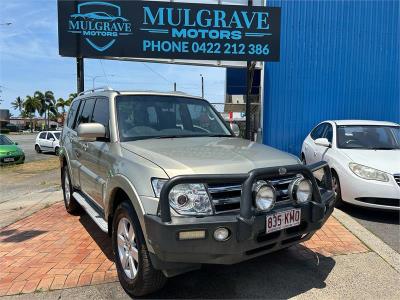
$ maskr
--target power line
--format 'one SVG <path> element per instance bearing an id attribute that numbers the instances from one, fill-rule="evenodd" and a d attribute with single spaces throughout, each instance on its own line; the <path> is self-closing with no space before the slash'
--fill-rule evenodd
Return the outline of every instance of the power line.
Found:
<path id="1" fill-rule="evenodd" d="M 100 60 L 100 63 L 105 79 L 106 77 L 107 85 L 110 86 L 110 83 L 107 75 L 106 75 L 102 60 L 100 58 L 99 62 Z"/>
<path id="2" fill-rule="evenodd" d="M 161 74 L 153 69 L 148 65 L 142 62 L 143 65 L 145 66 L 151 71 L 157 75 L 170 84 L 173 84 L 173 82 L 169 80 Z"/>

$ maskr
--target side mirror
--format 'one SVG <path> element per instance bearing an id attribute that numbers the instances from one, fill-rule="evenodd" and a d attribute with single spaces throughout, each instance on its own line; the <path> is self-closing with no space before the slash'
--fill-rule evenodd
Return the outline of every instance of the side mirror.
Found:
<path id="1" fill-rule="evenodd" d="M 85 124 L 80 124 L 77 129 L 77 134 L 80 140 L 89 142 L 94 141 L 99 138 L 105 138 L 106 136 L 106 131 L 105 126 L 99 123 L 83 123 Z"/>
<path id="2" fill-rule="evenodd" d="M 327 140 L 329 139 L 323 138 L 319 138 L 317 139 L 313 142 L 317 145 L 329 148 L 331 147 L 331 143 Z"/>
<path id="3" fill-rule="evenodd" d="M 235 136 L 239 136 L 240 134 L 240 129 L 238 125 L 239 124 L 234 123 L 230 123 L 230 127 L 233 132 Z"/>
<path id="4" fill-rule="evenodd" d="M 50 141 L 54 142 L 55 141 L 54 138 L 50 138 Z"/>

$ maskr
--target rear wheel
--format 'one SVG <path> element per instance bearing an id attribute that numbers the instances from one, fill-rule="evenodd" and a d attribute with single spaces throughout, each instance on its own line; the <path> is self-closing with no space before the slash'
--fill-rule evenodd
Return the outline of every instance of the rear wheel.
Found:
<path id="1" fill-rule="evenodd" d="M 131 205 L 127 202 L 123 202 L 117 208 L 114 215 L 112 238 L 116 266 L 120 283 L 126 292 L 133 297 L 142 296 L 152 293 L 160 289 L 164 286 L 166 279 L 162 272 L 153 268 L 142 231 L 137 217 Z"/>
<path id="2" fill-rule="evenodd" d="M 79 211 L 80 207 L 78 202 L 75 199 L 72 194 L 73 194 L 73 190 L 69 173 L 68 168 L 67 166 L 64 166 L 63 171 L 62 180 L 62 184 L 64 200 L 65 206 L 68 213 L 73 214 Z"/>
<path id="3" fill-rule="evenodd" d="M 339 208 L 343 206 L 344 203 L 343 202 L 341 194 L 341 190 L 339 178 L 336 172 L 334 171 L 332 171 L 332 187 L 334 191 L 336 194 L 336 198 L 335 207 Z"/>
<path id="4" fill-rule="evenodd" d="M 41 153 L 42 152 L 40 146 L 36 144 L 35 146 L 35 150 L 37 153 Z"/>

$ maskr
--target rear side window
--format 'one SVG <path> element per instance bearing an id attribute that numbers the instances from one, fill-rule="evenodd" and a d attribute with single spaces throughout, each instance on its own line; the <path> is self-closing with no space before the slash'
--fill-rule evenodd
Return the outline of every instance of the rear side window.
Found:
<path id="1" fill-rule="evenodd" d="M 41 134 L 40 132 L 39 138 L 42 139 L 46 139 L 46 132 L 42 132 Z"/>
<path id="2" fill-rule="evenodd" d="M 99 123 L 103 125 L 107 128 L 108 128 L 109 120 L 109 105 L 108 98 L 97 98 L 96 102 L 94 107 L 93 114 L 91 121 L 93 123 Z"/>
<path id="3" fill-rule="evenodd" d="M 311 133 L 311 138 L 314 140 L 319 139 L 317 138 L 322 138 L 326 127 L 326 123 L 325 123 L 318 125 Z"/>
<path id="4" fill-rule="evenodd" d="M 81 113 L 78 116 L 78 120 L 75 127 L 77 127 L 81 124 L 87 123 L 91 123 L 90 122 L 92 118 L 93 110 L 96 98 L 90 98 L 85 101 L 82 111 L 80 108 Z"/>
<path id="5" fill-rule="evenodd" d="M 71 106 L 68 113 L 67 122 L 67 127 L 72 128 L 73 126 L 77 111 L 78 107 L 80 101 L 74 101 Z"/>

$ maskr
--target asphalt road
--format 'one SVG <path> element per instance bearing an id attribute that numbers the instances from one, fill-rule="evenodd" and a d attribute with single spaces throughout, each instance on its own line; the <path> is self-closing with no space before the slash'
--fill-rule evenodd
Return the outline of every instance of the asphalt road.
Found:
<path id="1" fill-rule="evenodd" d="M 26 156 L 25 162 L 44 160 L 54 157 L 54 153 L 42 153 L 40 154 L 36 153 L 35 149 L 34 149 L 37 133 L 33 134 L 9 135 L 9 137 L 12 141 L 17 142 L 22 149 L 25 153 L 25 158 Z"/>
<path id="2" fill-rule="evenodd" d="M 364 227 L 381 239 L 393 249 L 399 253 L 400 253 L 400 212 L 395 212 L 385 211 L 373 209 L 367 209 L 351 205 L 346 205 L 341 209 L 348 214 Z"/>

